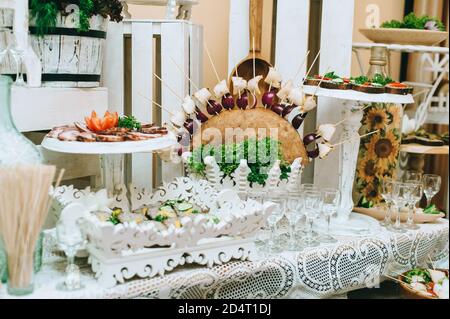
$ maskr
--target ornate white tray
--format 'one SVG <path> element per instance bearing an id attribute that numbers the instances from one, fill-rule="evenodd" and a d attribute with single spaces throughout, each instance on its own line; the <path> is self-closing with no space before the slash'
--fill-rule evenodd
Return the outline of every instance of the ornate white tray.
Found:
<path id="1" fill-rule="evenodd" d="M 303 172 L 302 158 L 297 158 L 291 165 L 291 171 L 288 176 L 288 179 L 280 179 L 281 172 L 280 165 L 280 161 L 275 162 L 268 172 L 268 178 L 265 185 L 253 184 L 252 186 L 248 181 L 248 175 L 250 171 L 247 161 L 243 160 L 241 161 L 239 166 L 231 176 L 226 176 L 224 177 L 214 157 L 210 156 L 204 158 L 204 164 L 206 165 L 205 176 L 198 176 L 193 172 L 190 169 L 188 165 L 189 161 L 192 156 L 192 152 L 185 152 L 182 157 L 188 174 L 192 179 L 196 180 L 204 178 L 217 190 L 228 189 L 236 190 L 240 194 L 247 194 L 252 191 L 266 191 L 270 189 L 275 190 L 297 190 L 300 186 L 302 170 Z"/>
<path id="2" fill-rule="evenodd" d="M 177 266 L 187 263 L 196 263 L 209 266 L 227 261 L 233 258 L 245 259 L 250 257 L 254 249 L 252 237 L 264 226 L 275 205 L 271 203 L 260 204 L 252 200 L 241 201 L 236 192 L 229 190 L 219 192 L 205 180 L 194 181 L 188 178 L 177 178 L 171 183 L 165 184 L 154 193 L 135 187 L 126 188 L 122 185 L 118 187 L 118 195 L 107 204 L 110 208 L 119 207 L 126 211 L 132 211 L 146 205 L 155 205 L 170 199 L 181 199 L 194 203 L 201 208 L 210 210 L 209 214 L 202 214 L 191 218 L 185 217 L 181 219 L 182 228 L 171 226 L 161 231 L 154 223 L 137 224 L 133 222 L 115 225 L 109 222 L 103 222 L 89 212 L 87 206 L 94 207 L 93 203 L 100 207 L 106 203 L 103 193 L 91 193 L 89 189 L 79 190 L 65 186 L 58 188 L 54 193 L 55 198 L 65 206 L 64 210 L 73 209 L 73 205 L 86 207 L 85 222 L 83 228 L 89 239 L 88 250 L 93 271 L 101 284 L 107 287 L 112 287 L 117 283 L 134 276 L 151 277 L 171 270 Z M 209 219 L 210 215 L 218 216 L 220 220 L 217 224 Z"/>
<path id="3" fill-rule="evenodd" d="M 334 98 L 346 100 L 350 100 L 363 102 L 384 103 L 408 104 L 415 103 L 412 94 L 407 95 L 389 94 L 385 93 L 379 94 L 375 94 L 367 93 L 351 90 L 328 89 L 324 88 L 318 88 L 318 90 L 316 86 L 309 86 L 305 85 L 304 90 L 305 94 L 316 94 L 317 96 Z"/>
<path id="4" fill-rule="evenodd" d="M 144 141 L 137 141 L 115 142 L 110 143 L 104 142 L 72 142 L 62 141 L 52 138 L 45 138 L 42 143 L 42 147 L 55 152 L 75 154 L 125 154 L 143 152 L 149 152 L 170 147 L 176 144 L 177 142 L 175 138 L 169 135 Z"/>

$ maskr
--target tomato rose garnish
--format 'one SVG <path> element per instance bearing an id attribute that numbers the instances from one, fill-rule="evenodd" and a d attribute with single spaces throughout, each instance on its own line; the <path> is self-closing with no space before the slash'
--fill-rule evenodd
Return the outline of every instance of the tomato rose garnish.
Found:
<path id="1" fill-rule="evenodd" d="M 117 127 L 119 117 L 117 112 L 111 113 L 107 111 L 104 116 L 103 118 L 99 118 L 96 113 L 97 112 L 93 111 L 90 117 L 85 117 L 85 122 L 87 126 L 90 130 L 95 132 L 107 130 L 112 128 Z"/>

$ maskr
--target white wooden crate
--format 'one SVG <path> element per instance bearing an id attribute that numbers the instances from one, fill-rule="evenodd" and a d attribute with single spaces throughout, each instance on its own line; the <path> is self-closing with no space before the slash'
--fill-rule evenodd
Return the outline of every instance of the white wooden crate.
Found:
<path id="1" fill-rule="evenodd" d="M 172 61 L 173 58 L 184 71 L 200 87 L 202 83 L 202 52 L 203 35 L 202 27 L 188 21 L 174 20 L 124 20 L 123 24 L 111 23 L 109 27 L 104 64 L 103 84 L 109 88 L 110 109 L 121 114 L 126 113 L 127 94 L 131 95 L 131 114 L 143 122 L 161 122 L 161 124 L 169 122 L 170 115 L 164 112 L 158 117 L 159 111 L 156 106 L 152 106 L 150 100 L 158 101 L 160 95 L 162 105 L 169 110 L 179 110 L 181 104 L 178 98 L 164 85 L 159 86 L 159 80 L 155 83 L 154 73 L 158 73 L 165 83 L 182 97 L 193 92 L 187 80 Z M 175 177 L 183 175 L 182 165 L 164 163 L 160 166 L 154 163 L 154 158 L 152 154 L 133 154 L 131 162 L 131 182 L 151 189 L 164 181 L 170 181 Z M 126 38 L 131 38 L 131 56 L 126 55 Z M 127 92 L 128 84 L 125 79 L 131 72 L 131 92 Z M 131 70 L 126 68 L 131 58 Z"/>

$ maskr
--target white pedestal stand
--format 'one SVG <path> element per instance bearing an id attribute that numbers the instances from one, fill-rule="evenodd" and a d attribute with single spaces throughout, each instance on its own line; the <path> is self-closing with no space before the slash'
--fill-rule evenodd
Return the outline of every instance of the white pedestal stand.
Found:
<path id="1" fill-rule="evenodd" d="M 126 185 L 125 164 L 125 154 L 138 153 L 146 153 L 165 149 L 170 147 L 176 145 L 177 141 L 173 136 L 169 135 L 144 141 L 132 141 L 112 143 L 107 143 L 95 142 L 91 143 L 75 142 L 66 142 L 46 137 L 42 143 L 42 147 L 52 151 L 73 154 L 96 154 L 101 155 L 102 177 L 102 187 L 107 189 L 109 196 L 117 195 L 116 185 Z M 153 168 L 148 167 L 149 170 Z"/>

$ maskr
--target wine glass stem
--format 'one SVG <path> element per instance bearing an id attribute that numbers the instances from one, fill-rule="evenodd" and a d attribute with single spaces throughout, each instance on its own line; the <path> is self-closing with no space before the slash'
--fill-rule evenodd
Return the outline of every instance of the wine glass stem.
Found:
<path id="1" fill-rule="evenodd" d="M 396 228 L 399 228 L 401 226 L 401 222 L 400 207 L 398 206 L 396 206 L 395 209 L 397 213 L 395 225 Z"/>
<path id="2" fill-rule="evenodd" d="M 427 196 L 427 206 L 428 208 L 431 204 L 432 200 L 432 196 Z"/>
<path id="3" fill-rule="evenodd" d="M 327 235 L 330 236 L 330 227 L 331 219 L 331 215 L 326 215 L 327 229 Z"/>
<path id="4" fill-rule="evenodd" d="M 411 225 L 415 222 L 413 220 L 414 218 L 414 206 L 413 204 L 409 204 L 408 215 L 407 225 Z"/>
<path id="5" fill-rule="evenodd" d="M 313 219 L 311 218 L 307 218 L 308 227 L 306 237 L 307 241 L 311 241 L 312 239 L 312 233 L 313 223 Z"/>
<path id="6" fill-rule="evenodd" d="M 386 224 L 390 224 L 391 223 L 391 219 L 392 207 L 391 203 L 387 203 L 387 209 L 385 217 L 385 222 Z"/>
<path id="7" fill-rule="evenodd" d="M 295 223 L 290 223 L 290 237 L 291 245 L 295 244 Z"/>

